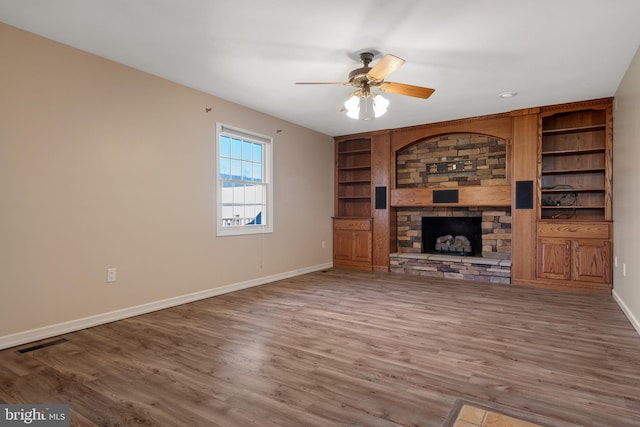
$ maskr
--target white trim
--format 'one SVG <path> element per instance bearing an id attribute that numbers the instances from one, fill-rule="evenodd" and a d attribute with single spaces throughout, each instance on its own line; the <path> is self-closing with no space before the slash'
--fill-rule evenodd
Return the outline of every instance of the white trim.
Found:
<path id="1" fill-rule="evenodd" d="M 219 287 L 162 300 L 100 314 L 17 333 L 0 337 L 0 350 L 72 332 L 91 327 L 172 307 L 252 287 L 309 273 L 326 269 L 332 267 L 332 263 L 328 263 L 286 272 Z"/>
<path id="2" fill-rule="evenodd" d="M 247 130 L 217 122 L 217 133 L 223 133 L 243 139 L 255 140 L 262 143 L 266 143 L 270 144 L 272 141 L 271 137 Z"/>
<path id="3" fill-rule="evenodd" d="M 640 323 L 635 316 L 627 306 L 614 289 L 612 292 L 612 296 L 628 319 L 638 334 L 640 335 Z"/>

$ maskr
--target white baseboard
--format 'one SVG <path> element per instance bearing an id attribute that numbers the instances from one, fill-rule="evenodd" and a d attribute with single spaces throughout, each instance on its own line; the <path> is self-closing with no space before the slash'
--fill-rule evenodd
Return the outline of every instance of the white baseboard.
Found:
<path id="1" fill-rule="evenodd" d="M 195 301 L 223 294 L 301 275 L 330 268 L 332 268 L 332 263 L 328 263 L 305 268 L 224 286 L 153 302 L 70 321 L 56 324 L 0 337 L 0 350 L 48 338 L 119 320 Z"/>
<path id="2" fill-rule="evenodd" d="M 614 299 L 622 310 L 633 326 L 638 334 L 640 335 L 640 323 L 638 320 L 628 307 L 616 292 L 614 288 L 612 295 Z"/>

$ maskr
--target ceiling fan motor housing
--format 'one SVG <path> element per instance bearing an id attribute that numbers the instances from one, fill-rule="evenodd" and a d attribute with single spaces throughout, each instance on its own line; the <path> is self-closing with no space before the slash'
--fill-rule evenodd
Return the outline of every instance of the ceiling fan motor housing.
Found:
<path id="1" fill-rule="evenodd" d="M 368 82 L 369 80 L 367 76 L 367 74 L 371 69 L 371 67 L 364 67 L 353 70 L 349 74 L 349 82 L 352 83 L 360 84 L 364 82 Z"/>
<path id="2" fill-rule="evenodd" d="M 374 53 L 368 52 L 361 52 L 360 55 L 361 60 L 363 63 L 363 67 L 354 70 L 349 73 L 349 82 L 354 83 L 359 85 L 366 82 L 370 83 L 367 73 L 373 68 L 368 66 L 374 58 Z"/>

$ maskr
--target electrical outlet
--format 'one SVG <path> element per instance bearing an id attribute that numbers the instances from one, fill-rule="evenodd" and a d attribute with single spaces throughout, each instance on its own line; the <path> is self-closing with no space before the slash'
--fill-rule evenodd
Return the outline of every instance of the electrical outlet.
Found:
<path id="1" fill-rule="evenodd" d="M 326 248 L 326 242 L 324 240 L 321 242 L 321 246 L 323 249 Z"/>
<path id="2" fill-rule="evenodd" d="M 117 275 L 117 271 L 116 268 L 109 268 L 107 269 L 107 273 L 106 282 L 109 283 L 116 282 Z"/>

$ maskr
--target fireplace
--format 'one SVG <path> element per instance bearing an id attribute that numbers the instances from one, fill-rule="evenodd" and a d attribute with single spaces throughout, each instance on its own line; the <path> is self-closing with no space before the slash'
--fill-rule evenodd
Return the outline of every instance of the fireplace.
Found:
<path id="1" fill-rule="evenodd" d="M 511 209 L 506 206 L 477 205 L 465 203 L 461 205 L 449 204 L 445 205 L 435 204 L 427 198 L 424 206 L 395 206 L 395 246 L 398 252 L 390 254 L 390 270 L 395 273 L 410 274 L 436 278 L 510 284 L 511 270 Z M 507 141 L 492 136 L 476 134 L 446 134 L 410 144 L 396 153 L 396 187 L 439 190 L 466 187 L 488 187 L 508 184 L 507 173 Z M 435 250 L 437 238 L 450 235 L 454 242 L 456 236 L 464 236 L 470 241 L 471 251 L 464 256 L 459 252 L 444 254 Z M 459 166 L 471 162 L 471 171 Z"/>
<path id="2" fill-rule="evenodd" d="M 422 217 L 422 253 L 436 253 L 464 255 L 482 256 L 482 217 Z"/>

